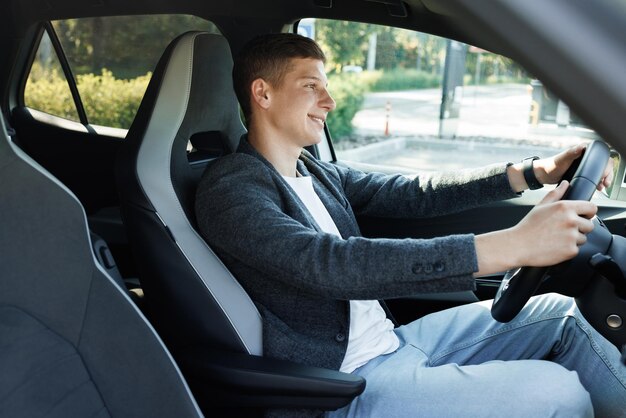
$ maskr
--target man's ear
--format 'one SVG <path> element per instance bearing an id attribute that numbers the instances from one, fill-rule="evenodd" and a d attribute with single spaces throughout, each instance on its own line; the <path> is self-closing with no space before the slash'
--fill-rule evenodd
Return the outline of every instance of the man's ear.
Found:
<path id="1" fill-rule="evenodd" d="M 271 102 L 271 88 L 270 84 L 261 78 L 259 78 L 254 80 L 251 84 L 251 95 L 252 101 L 262 108 L 266 109 L 270 106 Z"/>

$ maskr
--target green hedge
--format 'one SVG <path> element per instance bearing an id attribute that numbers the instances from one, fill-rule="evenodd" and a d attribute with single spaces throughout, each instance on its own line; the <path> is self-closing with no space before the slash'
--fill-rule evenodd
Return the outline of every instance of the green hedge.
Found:
<path id="1" fill-rule="evenodd" d="M 388 91 L 439 87 L 439 76 L 415 70 L 397 69 L 390 71 L 367 71 L 360 73 L 339 73 L 329 75 L 329 90 L 337 104 L 336 109 L 330 113 L 327 122 L 334 139 L 339 140 L 353 132 L 352 120 L 362 105 L 367 91 Z M 115 78 L 110 71 L 103 69 L 100 75 L 93 74 L 77 75 L 77 85 L 89 122 L 93 124 L 127 129 L 131 125 L 152 73 L 128 80 Z M 25 94 L 25 102 L 27 106 L 72 120 L 78 119 L 66 80 L 55 70 L 34 72 L 27 84 Z"/>
<path id="2" fill-rule="evenodd" d="M 29 107 L 71 120 L 78 121 L 78 117 L 75 105 L 70 92 L 67 82 L 59 75 L 57 70 L 41 71 L 38 67 L 37 71 L 33 70 L 26 84 L 24 95 L 25 104 Z"/>
<path id="3" fill-rule="evenodd" d="M 530 84 L 531 79 L 527 77 L 523 77 L 507 76 L 502 75 L 498 76 L 490 75 L 485 78 L 481 77 L 479 81 L 479 85 L 511 84 Z M 470 86 L 475 85 L 474 75 L 468 74 L 464 74 L 464 86 Z"/>
<path id="4" fill-rule="evenodd" d="M 101 75 L 89 74 L 77 75 L 77 85 L 89 122 L 93 124 L 127 129 L 131 125 L 150 78 L 150 73 L 131 80 L 116 79 L 111 72 L 105 69 Z M 71 120 L 78 120 L 74 104 L 66 80 L 55 70 L 43 72 L 38 72 L 36 77 L 30 77 L 25 92 L 25 103 L 29 107 Z M 330 76 L 331 93 L 338 104 L 336 109 L 329 115 L 328 124 L 333 136 L 337 138 L 350 134 L 352 130 L 351 120 L 363 103 L 366 86 L 356 74 L 339 74 Z"/>
<path id="5" fill-rule="evenodd" d="M 82 98 L 84 107 L 89 119 L 90 123 L 100 125 L 124 128 L 129 128 L 134 118 L 152 75 L 151 73 L 129 80 L 115 79 L 110 71 L 103 70 L 102 75 L 86 74 L 77 77 L 78 88 Z"/>
<path id="6" fill-rule="evenodd" d="M 439 87 L 441 82 L 441 76 L 437 74 L 433 74 L 413 69 L 405 69 L 400 68 L 388 71 L 371 71 L 361 73 L 361 77 L 368 86 L 369 90 L 375 92 L 409 90 L 431 88 Z"/>
<path id="7" fill-rule="evenodd" d="M 357 112 L 362 107 L 367 86 L 360 77 L 361 74 L 345 73 L 329 75 L 329 91 L 337 104 L 335 110 L 329 113 L 327 120 L 328 127 L 334 139 L 338 141 L 352 132 L 352 120 Z"/>
<path id="8" fill-rule="evenodd" d="M 76 77 L 79 92 L 89 123 L 99 125 L 128 129 L 133 120 L 151 77 L 151 73 L 130 80 L 116 79 L 110 71 L 103 69 L 101 75 L 91 74 L 80 75 Z M 43 76 L 29 79 L 25 91 L 25 102 L 27 106 L 58 116 L 73 120 L 77 120 L 75 107 L 65 78 L 60 76 L 57 71 L 51 71 Z"/>

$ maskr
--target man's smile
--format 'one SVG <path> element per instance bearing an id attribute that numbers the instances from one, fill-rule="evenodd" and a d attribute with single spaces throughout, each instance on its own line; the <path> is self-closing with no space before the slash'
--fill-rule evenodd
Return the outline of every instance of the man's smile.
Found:
<path id="1" fill-rule="evenodd" d="M 306 115 L 311 119 L 317 123 L 321 124 L 323 126 L 325 122 L 325 118 L 323 117 L 315 116 L 310 114 Z"/>

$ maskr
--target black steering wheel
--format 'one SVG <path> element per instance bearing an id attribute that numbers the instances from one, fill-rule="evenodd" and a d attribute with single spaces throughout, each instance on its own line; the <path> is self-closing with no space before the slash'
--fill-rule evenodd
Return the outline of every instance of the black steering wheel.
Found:
<path id="1" fill-rule="evenodd" d="M 550 267 L 521 267 L 516 269 L 508 271 L 502 281 L 495 297 L 491 310 L 492 317 L 499 322 L 509 322 L 518 314 L 532 295 L 536 292 Z M 582 157 L 575 161 L 565 174 L 562 180 L 567 180 L 571 183 L 562 200 L 590 200 L 602 178 L 610 153 L 608 146 L 603 142 L 595 141 L 587 146 Z"/>

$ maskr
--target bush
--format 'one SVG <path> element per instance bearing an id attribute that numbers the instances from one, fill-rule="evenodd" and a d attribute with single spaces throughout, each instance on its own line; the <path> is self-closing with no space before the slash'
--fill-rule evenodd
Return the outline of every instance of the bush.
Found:
<path id="1" fill-rule="evenodd" d="M 389 71 L 376 71 L 364 73 L 364 79 L 368 82 L 371 91 L 377 92 L 388 91 L 395 91 L 420 89 L 440 87 L 441 83 L 441 75 L 410 69 L 404 69 L 400 68 Z"/>
<path id="2" fill-rule="evenodd" d="M 362 107 L 367 86 L 361 79 L 360 74 L 346 73 L 342 73 L 329 76 L 329 90 L 337 105 L 336 109 L 328 115 L 327 123 L 334 140 L 338 141 L 351 133 L 353 129 L 352 120 L 357 112 Z"/>
<path id="3" fill-rule="evenodd" d="M 116 79 L 110 71 L 103 69 L 101 75 L 87 74 L 77 76 L 78 88 L 90 123 L 100 125 L 128 129 L 132 123 L 151 77 L 151 73 L 128 80 Z"/>
<path id="4" fill-rule="evenodd" d="M 479 83 L 481 85 L 509 84 L 529 84 L 531 80 L 530 78 L 522 76 L 508 76 L 502 75 L 498 76 L 490 75 L 489 76 L 480 78 Z M 475 85 L 475 76 L 470 74 L 464 74 L 464 85 L 467 86 Z"/>
<path id="5" fill-rule="evenodd" d="M 77 87 L 90 124 L 129 129 L 151 77 L 151 73 L 130 80 L 116 79 L 110 71 L 103 69 L 101 75 L 87 74 L 77 76 Z M 70 94 L 66 80 L 56 71 L 49 71 L 44 75 L 30 78 L 27 84 L 25 92 L 25 101 L 27 106 L 58 116 L 77 121 L 75 106 Z"/>
<path id="6" fill-rule="evenodd" d="M 33 65 L 34 70 L 32 71 L 25 88 L 24 97 L 26 106 L 52 114 L 67 119 L 77 121 L 79 120 L 74 102 L 67 83 L 64 77 L 60 76 L 56 69 L 43 72 L 38 67 L 36 72 Z"/>
<path id="7" fill-rule="evenodd" d="M 329 89 L 338 106 L 330 113 L 327 121 L 329 129 L 336 141 L 352 133 L 352 120 L 362 105 L 367 91 L 387 91 L 439 87 L 439 76 L 415 70 L 397 69 L 390 71 L 365 71 L 361 73 L 348 73 L 330 74 L 329 79 Z M 77 85 L 89 122 L 92 124 L 129 129 L 151 77 L 151 73 L 128 80 L 115 78 L 110 71 L 103 69 L 101 75 L 87 74 L 77 76 Z M 56 70 L 43 71 L 39 69 L 32 72 L 26 87 L 25 100 L 27 106 L 58 116 L 73 120 L 78 120 L 74 104 L 65 78 Z"/>

